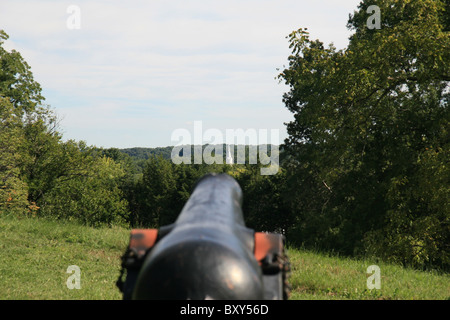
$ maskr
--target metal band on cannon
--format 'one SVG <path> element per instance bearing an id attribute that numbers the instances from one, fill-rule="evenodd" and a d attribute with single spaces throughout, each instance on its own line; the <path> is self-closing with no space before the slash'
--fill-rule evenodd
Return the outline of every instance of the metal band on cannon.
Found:
<path id="1" fill-rule="evenodd" d="M 136 229 L 131 231 L 129 247 L 122 258 L 123 271 L 117 283 L 125 299 L 189 299 L 194 300 L 213 299 L 242 300 L 287 299 L 289 287 L 286 281 L 289 265 L 287 258 L 284 253 L 284 237 L 279 234 L 255 232 L 245 226 L 242 211 L 242 190 L 233 178 L 225 174 L 208 174 L 198 182 L 191 196 L 185 205 L 175 223 L 157 229 Z M 127 272 L 126 281 L 121 280 L 125 269 Z"/>

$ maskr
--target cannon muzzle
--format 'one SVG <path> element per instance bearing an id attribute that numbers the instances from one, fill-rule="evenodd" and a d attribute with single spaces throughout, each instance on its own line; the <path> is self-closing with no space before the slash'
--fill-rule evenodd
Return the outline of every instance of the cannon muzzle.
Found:
<path id="1" fill-rule="evenodd" d="M 130 244 L 122 259 L 122 268 L 127 271 L 126 281 L 122 282 L 122 273 L 117 284 L 122 291 L 124 299 L 171 299 L 192 300 L 215 299 L 240 300 L 287 299 L 288 288 L 286 276 L 289 270 L 289 264 L 284 251 L 284 237 L 280 234 L 255 232 L 245 226 L 242 211 L 242 191 L 239 185 L 231 176 L 224 174 L 208 174 L 199 181 L 177 219 L 173 224 L 156 229 L 135 229 L 131 231 Z"/>

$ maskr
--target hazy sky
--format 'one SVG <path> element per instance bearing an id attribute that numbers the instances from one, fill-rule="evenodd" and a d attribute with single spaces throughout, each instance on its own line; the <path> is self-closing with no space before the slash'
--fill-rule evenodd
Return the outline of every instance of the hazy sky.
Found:
<path id="1" fill-rule="evenodd" d="M 212 128 L 225 133 L 225 129 L 262 130 L 279 129 L 280 143 L 287 137 L 284 122 L 291 122 L 292 116 L 282 102 L 282 94 L 289 89 L 275 78 L 286 64 L 290 52 L 286 35 L 299 28 L 308 28 L 312 39 L 319 39 L 327 45 L 332 42 L 339 50 L 347 45 L 350 32 L 346 27 L 349 14 L 356 10 L 359 0 L 278 0 L 204 1 L 136 0 L 132 1 L 104 0 L 74 1 L 0 0 L 0 26 L 10 37 L 5 46 L 8 50 L 17 49 L 30 65 L 36 81 L 41 84 L 46 101 L 58 114 L 64 139 L 85 140 L 87 144 L 102 147 L 162 147 L 177 144 L 170 139 L 176 129 L 183 128 L 193 132 L 193 121 L 202 121 L 203 131 Z M 72 4 L 79 8 L 79 29 L 69 29 L 67 22 L 72 26 L 77 25 L 76 12 L 68 9 Z"/>

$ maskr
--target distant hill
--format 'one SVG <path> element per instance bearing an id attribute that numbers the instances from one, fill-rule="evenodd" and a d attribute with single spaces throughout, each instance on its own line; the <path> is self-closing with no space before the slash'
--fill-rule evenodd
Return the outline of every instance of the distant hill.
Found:
<path id="1" fill-rule="evenodd" d="M 136 160 L 146 160 L 153 156 L 157 156 L 160 155 L 162 156 L 166 159 L 170 159 L 171 153 L 173 146 L 169 146 L 165 147 L 161 147 L 151 148 L 139 147 L 120 149 L 119 150 L 124 153 L 128 155 Z"/>
<path id="2" fill-rule="evenodd" d="M 157 156 L 161 155 L 165 159 L 171 159 L 171 153 L 174 146 L 169 146 L 165 147 L 160 147 L 152 148 L 138 147 L 119 149 L 122 153 L 127 154 L 135 160 L 146 160 L 153 156 Z M 247 145 L 234 145 L 234 162 L 237 163 L 237 159 L 241 156 L 243 156 L 248 160 L 249 146 Z M 267 145 L 268 153 L 272 150 L 278 151 L 278 148 L 275 148 L 271 145 Z M 226 144 L 222 145 L 223 150 L 223 154 L 226 155 Z M 193 146 L 191 146 L 191 154 L 195 154 L 193 152 Z M 203 145 L 202 147 L 204 151 L 204 148 L 208 145 Z M 279 153 L 283 152 L 280 148 Z M 261 145 L 257 147 L 265 146 L 265 145 Z M 245 155 L 241 154 L 245 151 Z M 212 146 L 217 146 L 216 144 Z"/>

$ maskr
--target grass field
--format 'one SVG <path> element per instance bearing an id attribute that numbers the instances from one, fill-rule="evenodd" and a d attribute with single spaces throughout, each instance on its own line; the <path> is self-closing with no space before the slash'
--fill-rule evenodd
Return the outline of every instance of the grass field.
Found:
<path id="1" fill-rule="evenodd" d="M 61 222 L 32 218 L 19 219 L 2 216 L 0 220 L 0 300 L 116 300 L 122 297 L 115 285 L 120 269 L 120 257 L 128 243 L 129 230 L 117 227 L 95 229 L 68 222 Z M 439 300 L 450 299 L 450 278 L 448 274 L 410 270 L 397 266 L 366 260 L 357 260 L 327 255 L 293 248 L 289 248 L 288 252 L 292 270 L 290 280 L 292 286 L 291 299 L 340 299 L 358 299 Z M 375 264 L 379 266 L 381 289 L 367 289 L 368 267 Z M 80 289 L 69 289 L 66 282 L 73 273 L 67 273 L 67 268 L 72 265 L 80 267 Z"/>

